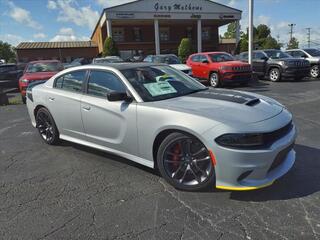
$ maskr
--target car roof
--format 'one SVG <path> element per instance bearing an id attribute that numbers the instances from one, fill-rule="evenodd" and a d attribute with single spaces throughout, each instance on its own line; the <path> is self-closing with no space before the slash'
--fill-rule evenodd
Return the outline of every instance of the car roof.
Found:
<path id="1" fill-rule="evenodd" d="M 60 63 L 60 61 L 58 60 L 37 60 L 39 61 L 34 61 L 28 62 L 32 64 L 37 63 L 52 63 L 57 62 L 55 63 Z"/>
<path id="2" fill-rule="evenodd" d="M 177 55 L 173 54 L 160 54 L 156 55 L 149 55 L 147 56 L 157 57 L 161 57 L 172 56 L 176 56 L 177 58 Z"/>
<path id="3" fill-rule="evenodd" d="M 169 66 L 166 64 L 148 63 L 143 62 L 139 63 L 141 62 L 137 63 L 96 63 L 91 65 L 104 66 L 111 67 L 121 71 L 121 70 L 125 70 L 129 69 L 145 67 L 156 66 Z"/>
<path id="4" fill-rule="evenodd" d="M 219 51 L 214 52 L 206 52 L 196 53 L 192 55 L 201 55 L 202 53 L 202 55 L 217 54 L 229 54 L 229 53 L 221 51 L 218 52 Z"/>

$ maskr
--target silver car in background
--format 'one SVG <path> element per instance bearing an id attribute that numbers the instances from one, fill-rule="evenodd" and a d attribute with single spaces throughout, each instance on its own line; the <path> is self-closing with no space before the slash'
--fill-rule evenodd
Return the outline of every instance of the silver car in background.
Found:
<path id="1" fill-rule="evenodd" d="M 43 84 L 29 87 L 27 94 L 27 105 L 32 124 L 39 130 L 40 135 L 47 144 L 56 144 L 61 139 L 88 146 L 115 154 L 149 167 L 158 169 L 163 177 L 171 184 L 178 189 L 193 191 L 213 187 L 231 190 L 250 190 L 268 186 L 289 171 L 295 161 L 295 152 L 293 148 L 297 133 L 290 113 L 283 105 L 272 99 L 256 94 L 230 90 L 210 89 L 183 73 L 167 65 L 144 63 L 132 63 L 130 64 L 111 64 L 107 66 L 89 65 L 62 71 Z"/>

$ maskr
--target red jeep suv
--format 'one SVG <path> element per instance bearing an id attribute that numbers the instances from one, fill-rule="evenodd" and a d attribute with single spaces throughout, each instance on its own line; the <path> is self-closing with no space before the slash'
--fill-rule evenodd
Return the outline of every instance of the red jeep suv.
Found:
<path id="1" fill-rule="evenodd" d="M 232 55 L 224 52 L 209 52 L 205 53 L 200 53 L 194 54 L 189 57 L 186 64 L 192 68 L 192 76 L 201 80 L 203 79 L 208 80 L 209 84 L 213 87 L 218 87 L 228 83 L 238 83 L 242 85 L 247 85 L 252 77 L 252 70 L 250 64 L 235 60 Z"/>
<path id="2" fill-rule="evenodd" d="M 23 104 L 24 103 L 26 103 L 26 90 L 28 86 L 31 82 L 42 80 L 47 80 L 49 79 L 58 72 L 64 69 L 64 68 L 61 62 L 56 60 L 39 60 L 41 61 L 37 61 L 29 62 L 26 67 L 22 76 L 19 81 L 19 87 L 22 97 Z"/>

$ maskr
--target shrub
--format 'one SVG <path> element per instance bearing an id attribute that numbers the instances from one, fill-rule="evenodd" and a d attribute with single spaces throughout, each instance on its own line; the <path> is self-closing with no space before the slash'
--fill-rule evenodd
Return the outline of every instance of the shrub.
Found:
<path id="1" fill-rule="evenodd" d="M 106 56 L 118 56 L 119 54 L 119 52 L 115 42 L 111 37 L 109 37 L 105 40 L 104 45 L 103 54 L 104 58 Z"/>
<path id="2" fill-rule="evenodd" d="M 185 63 L 188 57 L 193 53 L 192 49 L 192 45 L 190 39 L 186 38 L 183 38 L 181 41 L 181 42 L 178 49 L 178 55 L 180 59 L 183 63 Z"/>

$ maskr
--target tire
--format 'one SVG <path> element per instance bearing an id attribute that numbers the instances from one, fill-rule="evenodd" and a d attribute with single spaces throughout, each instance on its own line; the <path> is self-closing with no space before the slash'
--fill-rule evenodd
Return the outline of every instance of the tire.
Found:
<path id="1" fill-rule="evenodd" d="M 22 96 L 22 100 L 23 104 L 26 104 L 26 97 L 24 96 Z"/>
<path id="2" fill-rule="evenodd" d="M 214 72 L 210 74 L 209 79 L 209 83 L 211 87 L 216 88 L 220 86 L 221 85 L 219 77 L 219 74 L 215 72 Z"/>
<path id="3" fill-rule="evenodd" d="M 39 109 L 36 115 L 36 127 L 38 130 L 41 137 L 45 142 L 46 143 L 50 145 L 56 145 L 59 141 L 59 132 L 57 128 L 53 118 L 50 113 L 46 108 L 43 108 Z"/>
<path id="4" fill-rule="evenodd" d="M 310 72 L 310 76 L 313 78 L 318 78 L 320 75 L 320 70 L 318 65 L 315 65 L 311 67 Z"/>
<path id="5" fill-rule="evenodd" d="M 281 78 L 281 74 L 279 69 L 277 68 L 271 68 L 269 72 L 269 80 L 273 82 L 279 82 Z"/>
<path id="6" fill-rule="evenodd" d="M 196 138 L 190 135 L 176 132 L 169 135 L 164 139 L 159 148 L 157 155 L 157 165 L 160 173 L 165 180 L 177 189 L 188 191 L 198 191 L 215 187 L 215 170 L 209 153 L 206 147 Z"/>

